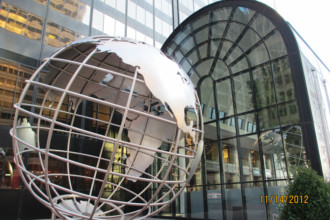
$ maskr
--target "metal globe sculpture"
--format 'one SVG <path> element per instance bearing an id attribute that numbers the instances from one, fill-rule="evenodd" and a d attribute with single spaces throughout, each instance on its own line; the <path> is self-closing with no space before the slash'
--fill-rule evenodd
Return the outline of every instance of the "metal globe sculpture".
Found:
<path id="1" fill-rule="evenodd" d="M 179 196 L 195 172 L 199 162 L 203 148 L 203 127 L 201 107 L 192 83 L 186 73 L 173 61 L 156 49 L 143 43 L 124 38 L 118 38 L 101 36 L 84 39 L 74 42 L 59 50 L 45 61 L 26 84 L 18 103 L 15 104 L 16 112 L 13 127 L 11 131 L 16 162 L 25 185 L 38 200 L 52 211 L 52 218 L 58 217 L 62 219 L 143 219 L 161 211 Z"/>

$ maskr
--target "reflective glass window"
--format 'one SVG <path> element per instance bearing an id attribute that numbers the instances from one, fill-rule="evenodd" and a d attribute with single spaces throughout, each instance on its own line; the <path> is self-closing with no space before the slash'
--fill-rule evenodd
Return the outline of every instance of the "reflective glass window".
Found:
<path id="1" fill-rule="evenodd" d="M 259 35 L 251 29 L 248 29 L 245 33 L 241 40 L 240 40 L 238 44 L 241 49 L 245 51 L 246 51 L 256 44 L 258 42 L 261 40 Z"/>
<path id="2" fill-rule="evenodd" d="M 227 80 L 226 80 L 216 83 L 217 96 L 216 98 L 218 105 L 219 110 L 226 112 L 226 115 L 229 116 L 233 115 L 234 112 L 233 107 L 233 101 L 232 94 L 231 83 L 229 79 Z"/>
<path id="3" fill-rule="evenodd" d="M 103 31 L 103 26 L 104 20 L 103 22 L 104 16 L 105 15 L 101 12 L 95 9 L 93 11 L 93 22 L 92 27 L 98 30 Z"/>
<path id="4" fill-rule="evenodd" d="M 128 16 L 134 19 L 136 19 L 136 7 L 137 7 L 135 3 L 134 3 L 130 0 L 128 2 Z"/>
<path id="5" fill-rule="evenodd" d="M 280 126 L 279 121 L 277 110 L 277 108 L 275 107 L 269 107 L 258 111 L 258 115 L 260 130 L 265 130 Z"/>
<path id="6" fill-rule="evenodd" d="M 276 30 L 270 37 L 265 40 L 265 43 L 269 52 L 270 56 L 271 59 L 275 59 L 279 57 L 283 56 L 287 54 L 286 46 L 285 45 L 282 37 L 280 33 Z"/>
<path id="7" fill-rule="evenodd" d="M 270 67 L 269 65 L 265 65 L 263 66 L 258 68 L 254 70 L 253 71 L 254 89 L 256 100 L 257 108 L 258 108 L 274 104 L 276 103 L 274 86 L 273 79 Z"/>
<path id="8" fill-rule="evenodd" d="M 229 71 L 228 67 L 225 62 L 220 59 L 218 59 L 213 70 L 212 76 L 215 80 L 220 79 L 224 77 L 229 75 Z"/>
<path id="9" fill-rule="evenodd" d="M 204 122 L 205 122 L 216 119 L 215 114 L 215 106 L 214 99 L 213 82 L 211 78 L 206 78 L 202 83 L 200 87 L 200 95 L 201 93 L 200 101 L 204 106 L 204 110 L 203 114 L 204 118 Z"/>
<path id="10" fill-rule="evenodd" d="M 25 34 L 28 38 L 36 40 L 40 40 L 41 38 L 43 24 L 43 20 L 39 17 L 32 14 L 29 14 L 29 17 L 27 23 L 27 29 L 25 33 Z"/>
<path id="11" fill-rule="evenodd" d="M 248 55 L 248 58 L 252 67 L 257 65 L 262 64 L 270 60 L 269 59 L 269 58 L 267 50 L 264 44 L 260 44 L 260 45 L 254 48 L 253 49 Z"/>
<path id="12" fill-rule="evenodd" d="M 204 210 L 203 199 L 200 199 L 205 197 L 203 193 L 203 187 L 198 185 L 196 186 L 187 187 L 187 192 L 189 200 L 187 206 L 190 206 L 191 213 L 191 218 L 195 218 L 202 219 L 204 218 Z"/>
<path id="13" fill-rule="evenodd" d="M 235 93 L 235 97 L 237 112 L 238 113 L 249 111 L 253 109 L 254 107 L 253 102 L 252 89 L 252 85 L 250 79 L 250 75 L 249 73 L 245 73 L 240 75 L 233 78 L 234 82 Z"/>
<path id="14" fill-rule="evenodd" d="M 287 125 L 298 124 L 300 121 L 298 110 L 298 108 L 296 102 L 290 102 L 292 103 L 283 104 L 279 105 L 279 114 L 282 127 L 283 126 Z"/>
<path id="15" fill-rule="evenodd" d="M 47 3 L 47 0 L 35 0 L 35 1 L 44 5 Z"/>
<path id="16" fill-rule="evenodd" d="M 77 0 L 66 0 L 63 8 L 63 13 L 66 15 L 75 19 L 77 18 L 78 12 L 79 1 Z"/>
<path id="17" fill-rule="evenodd" d="M 243 7 L 238 7 L 237 9 L 236 7 L 235 13 L 233 19 L 235 21 L 237 21 L 245 24 L 249 23 L 251 19 L 255 13 L 255 11 L 251 9 Z"/>
<path id="18" fill-rule="evenodd" d="M 116 0 L 116 9 L 123 13 L 125 13 L 126 5 L 126 1 L 118 0 Z"/>
<path id="19" fill-rule="evenodd" d="M 10 31 L 20 35 L 24 35 L 25 32 L 28 15 L 24 10 L 11 6 L 9 9 L 8 19 L 7 22 L 6 29 Z"/>
<path id="20" fill-rule="evenodd" d="M 207 205 L 208 209 L 207 213 L 208 215 L 208 219 L 216 219 L 221 220 L 223 216 L 222 211 L 223 213 L 222 206 L 222 201 L 221 186 L 219 185 L 208 185 L 207 188 Z"/>
<path id="21" fill-rule="evenodd" d="M 60 26 L 52 22 L 47 22 L 46 31 L 45 39 L 44 43 L 54 47 L 58 47 L 59 43 L 60 30 Z"/>
<path id="22" fill-rule="evenodd" d="M 115 25 L 115 35 L 118 36 L 125 36 L 125 24 L 121 22 L 116 20 Z"/>
<path id="23" fill-rule="evenodd" d="M 275 28 L 275 27 L 266 17 L 259 13 L 258 14 L 250 26 L 252 29 L 256 31 L 259 35 L 263 37 L 265 36 Z"/>
<path id="24" fill-rule="evenodd" d="M 262 133 L 260 137 L 264 155 L 265 171 L 265 175 L 266 180 L 277 179 L 283 179 L 287 177 L 286 164 L 286 160 L 284 151 L 283 144 L 282 136 L 279 129 L 275 129 L 273 130 L 267 131 Z"/>
<path id="25" fill-rule="evenodd" d="M 257 185 L 258 184 L 252 184 L 248 183 L 246 184 L 242 184 L 245 188 L 246 208 L 246 212 L 248 219 L 267 219 L 266 208 L 266 204 L 265 202 L 261 203 L 260 196 L 264 196 L 264 191 L 263 184 L 261 183 Z"/>
<path id="26" fill-rule="evenodd" d="M 64 0 L 50 0 L 50 8 L 51 8 L 60 12 L 64 11 L 63 10 L 64 2 Z"/>
<path id="27" fill-rule="evenodd" d="M 225 182 L 227 183 L 231 183 L 240 182 L 239 165 L 238 155 L 237 150 L 237 143 L 236 138 L 232 138 L 232 139 L 223 140 L 222 143 L 222 153 L 224 165 L 225 178 Z"/>
<path id="28" fill-rule="evenodd" d="M 226 205 L 227 220 L 228 219 L 244 219 L 243 214 L 242 196 L 241 193 L 241 184 L 226 184 L 226 196 L 225 198 L 227 207 Z"/>
<path id="29" fill-rule="evenodd" d="M 206 159 L 207 184 L 210 185 L 220 184 L 220 171 L 219 156 L 219 152 L 218 141 L 209 139 L 207 136 L 204 140 L 205 155 Z"/>
<path id="30" fill-rule="evenodd" d="M 104 21 L 103 28 L 103 32 L 107 34 L 107 35 L 114 36 L 115 30 L 115 19 L 105 14 L 104 15 Z"/>
<path id="31" fill-rule="evenodd" d="M 1 3 L 0 18 L 0 26 L 1 28 L 5 28 L 7 20 L 8 12 L 8 8 L 9 8 L 8 4 L 7 4 L 4 2 Z"/>
<path id="32" fill-rule="evenodd" d="M 62 47 L 71 42 L 75 40 L 75 33 L 72 31 L 66 28 L 62 28 L 61 34 L 60 37 L 60 47 Z"/>
<path id="33" fill-rule="evenodd" d="M 90 19 L 90 6 L 84 3 L 80 2 L 79 3 L 78 14 L 77 19 L 83 23 L 87 25 L 89 25 Z"/>
<path id="34" fill-rule="evenodd" d="M 291 73 L 291 69 L 287 58 L 285 59 L 279 60 L 272 63 L 272 67 L 274 71 L 275 78 L 276 94 L 277 94 L 278 102 L 283 102 L 293 100 L 295 99 L 294 85 L 293 84 Z"/>
<path id="35" fill-rule="evenodd" d="M 306 163 L 307 165 L 305 154 L 306 156 L 305 148 L 303 142 L 303 137 L 302 130 L 301 126 L 295 125 L 282 129 L 282 134 L 284 145 L 285 150 L 287 154 L 287 159 L 289 168 L 289 172 L 292 167 L 297 166 L 306 166 Z"/>
<path id="36" fill-rule="evenodd" d="M 242 119 L 242 125 L 239 130 L 239 134 L 241 135 L 243 134 L 254 133 L 255 131 L 256 126 L 255 113 L 250 113 L 248 114 L 240 115 L 239 118 Z"/>

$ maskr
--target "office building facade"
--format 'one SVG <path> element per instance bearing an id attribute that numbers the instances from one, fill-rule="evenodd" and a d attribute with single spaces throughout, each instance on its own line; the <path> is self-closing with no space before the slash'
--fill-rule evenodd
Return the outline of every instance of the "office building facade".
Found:
<path id="1" fill-rule="evenodd" d="M 329 74 L 329 70 L 317 57 L 293 28 L 287 23 L 271 8 L 255 1 L 221 1 L 217 2 L 202 0 L 45 0 L 2 0 L 0 16 L 0 62 L 1 80 L 0 123 L 2 145 L 1 162 L 2 169 L 0 190 L 1 194 L 0 209 L 7 217 L 36 218 L 47 218 L 50 212 L 40 205 L 39 214 L 33 211 L 32 206 L 39 203 L 26 191 L 22 189 L 14 162 L 9 132 L 12 122 L 14 110 L 12 106 L 16 103 L 24 86 L 24 80 L 29 78 L 44 59 L 66 44 L 86 36 L 99 35 L 123 36 L 142 41 L 159 48 L 182 66 L 194 83 L 202 104 L 205 130 L 204 151 L 200 165 L 187 188 L 175 202 L 158 215 L 169 218 L 210 219 L 272 219 L 277 217 L 279 204 L 262 201 L 265 195 L 284 195 L 292 167 L 310 165 L 325 179 L 330 178 L 329 165 L 329 131 L 327 123 L 329 112 L 328 99 L 322 74 Z M 111 109 L 101 109 L 96 106 L 86 106 L 87 114 L 108 119 Z M 29 91 L 31 102 L 37 102 L 43 98 L 33 90 Z M 170 178 L 176 178 L 173 172 Z"/>

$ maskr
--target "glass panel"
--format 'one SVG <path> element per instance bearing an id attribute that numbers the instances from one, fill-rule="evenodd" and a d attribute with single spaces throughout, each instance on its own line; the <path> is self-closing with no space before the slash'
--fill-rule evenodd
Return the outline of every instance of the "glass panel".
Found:
<path id="1" fill-rule="evenodd" d="M 233 115 L 234 111 L 233 110 L 233 102 L 232 95 L 231 82 L 228 78 L 228 80 L 226 80 L 219 82 L 216 84 L 217 94 L 216 100 L 217 100 L 219 110 L 226 113 L 227 116 L 229 116 Z"/>
<path id="2" fill-rule="evenodd" d="M 219 58 L 223 58 L 227 53 L 230 48 L 232 47 L 233 43 L 229 41 L 224 40 L 221 46 L 221 49 L 219 54 Z"/>
<path id="3" fill-rule="evenodd" d="M 218 59 L 215 66 L 213 71 L 212 76 L 214 80 L 217 80 L 229 75 L 229 70 L 227 65 L 220 59 Z"/>
<path id="4" fill-rule="evenodd" d="M 249 73 L 245 73 L 240 75 L 233 78 L 234 82 L 235 93 L 235 97 L 237 112 L 238 114 L 242 112 L 250 111 L 254 108 L 253 104 L 252 87 L 250 80 L 250 75 Z"/>
<path id="5" fill-rule="evenodd" d="M 287 185 L 288 185 L 287 181 L 273 181 L 267 183 L 268 187 L 268 196 L 272 196 L 273 194 L 273 201 L 275 200 L 276 201 L 276 197 L 274 196 L 278 196 L 278 201 L 280 201 L 282 195 L 284 197 L 287 189 Z M 269 208 L 270 216 L 274 216 L 274 218 L 279 217 L 279 203 L 273 202 L 271 203 L 267 203 L 269 204 Z M 265 201 L 262 202 L 265 203 Z"/>
<path id="6" fill-rule="evenodd" d="M 227 39 L 233 42 L 236 40 L 243 30 L 244 28 L 245 27 L 241 24 L 239 24 L 235 22 L 231 22 L 226 37 L 225 35 L 226 39 Z"/>
<path id="7" fill-rule="evenodd" d="M 211 78 L 207 77 L 201 84 L 200 89 L 200 101 L 203 105 L 203 116 L 204 122 L 205 122 L 216 119 L 215 118 L 215 113 L 212 114 L 212 111 L 215 111 L 214 96 L 213 86 L 213 82 Z"/>
<path id="8" fill-rule="evenodd" d="M 222 23 L 218 23 L 214 24 L 210 27 L 212 31 L 212 36 L 213 40 L 215 38 L 221 38 L 225 29 L 226 25 L 226 23 L 220 22 Z"/>
<path id="9" fill-rule="evenodd" d="M 250 29 L 248 29 L 246 33 L 245 33 L 243 37 L 239 42 L 238 44 L 241 48 L 241 49 L 245 51 L 249 49 L 259 41 L 261 40 L 259 36 L 253 31 Z"/>
<path id="10" fill-rule="evenodd" d="M 206 44 L 201 45 L 199 48 L 198 47 L 200 55 L 201 59 L 208 58 L 209 58 L 208 55 L 207 50 L 208 52 L 208 45 Z"/>
<path id="11" fill-rule="evenodd" d="M 237 145 L 236 138 L 232 138 L 232 139 L 223 140 L 222 143 L 222 153 L 224 165 L 225 179 L 225 183 L 231 183 L 240 182 L 239 165 L 237 149 Z M 227 185 L 228 188 L 232 185 Z"/>
<path id="12" fill-rule="evenodd" d="M 60 47 L 62 47 L 71 42 L 75 40 L 75 33 L 72 31 L 66 28 L 62 28 L 60 42 Z"/>
<path id="13" fill-rule="evenodd" d="M 41 38 L 42 31 L 43 21 L 41 18 L 31 14 L 29 14 L 29 16 L 27 24 L 27 29 L 25 34 L 28 38 L 36 40 L 40 40 Z"/>
<path id="14" fill-rule="evenodd" d="M 79 0 L 66 0 L 64 5 L 63 12 L 66 15 L 75 19 L 77 18 L 78 12 L 78 6 Z"/>
<path id="15" fill-rule="evenodd" d="M 253 70 L 253 75 L 255 90 L 255 92 L 257 108 L 260 108 L 266 106 L 271 105 L 276 103 L 274 87 L 272 73 L 271 75 L 271 70 L 269 65 L 266 65 Z"/>
<path id="16" fill-rule="evenodd" d="M 302 130 L 300 126 L 295 125 L 287 128 L 284 128 L 282 132 L 283 134 L 284 147 L 286 151 L 289 170 L 294 166 L 306 166 L 306 163 L 307 165 L 305 154 L 306 156 L 305 148 L 303 143 L 303 139 Z"/>
<path id="17" fill-rule="evenodd" d="M 64 3 L 64 0 L 50 0 L 50 8 L 51 8 L 60 12 L 62 12 Z"/>
<path id="18" fill-rule="evenodd" d="M 265 204 L 265 202 L 261 203 L 260 200 L 260 196 L 264 195 L 264 189 L 262 183 L 260 183 L 260 184 L 252 186 L 251 184 L 243 184 L 245 188 L 246 207 L 246 211 L 248 219 L 267 219 L 266 209 Z"/>
<path id="19" fill-rule="evenodd" d="M 261 14 L 258 14 L 254 20 L 250 27 L 256 31 L 259 35 L 263 37 L 269 33 L 269 32 L 275 28 L 275 26 L 265 17 Z"/>
<path id="20" fill-rule="evenodd" d="M 258 115 L 260 130 L 261 131 L 277 127 L 280 127 L 277 111 L 276 107 L 270 107 L 268 108 L 263 109 L 259 111 L 258 110 Z"/>
<path id="21" fill-rule="evenodd" d="M 221 8 L 213 11 L 213 20 L 215 21 L 224 20 L 228 20 L 232 10 L 232 7 L 228 7 L 226 8 Z"/>
<path id="22" fill-rule="evenodd" d="M 207 178 L 206 176 L 208 186 L 211 186 L 216 184 L 220 184 L 220 174 L 219 155 L 219 150 L 218 141 L 209 139 L 206 137 L 204 140 L 205 145 L 204 143 L 206 162 L 206 168 Z M 206 136 L 209 136 L 207 134 L 206 132 Z"/>
<path id="23" fill-rule="evenodd" d="M 203 187 L 197 186 L 193 186 L 195 187 L 188 187 L 188 205 L 190 205 L 191 214 L 191 218 L 196 218 L 203 219 L 204 217 L 204 211 L 203 198 L 205 198 L 203 194 Z"/>
<path id="24" fill-rule="evenodd" d="M 207 188 L 207 196 L 208 214 L 208 219 L 214 219 L 221 220 L 223 219 L 222 208 L 222 201 L 221 186 L 219 185 L 212 186 L 208 185 Z"/>
<path id="25" fill-rule="evenodd" d="M 267 52 L 266 48 L 264 44 L 261 44 L 255 48 L 248 54 L 248 58 L 252 67 L 266 62 L 269 61 L 268 53 Z"/>
<path id="26" fill-rule="evenodd" d="M 239 138 L 240 142 L 240 146 L 242 154 L 243 177 L 242 181 L 246 182 L 255 180 L 254 179 L 253 167 L 252 160 L 252 153 L 250 152 L 257 151 L 258 151 L 259 148 L 258 147 L 257 135 L 249 135 L 251 136 L 246 136 Z M 253 186 L 253 183 L 248 183 L 245 185 L 249 185 Z"/>
<path id="27" fill-rule="evenodd" d="M 47 22 L 46 30 L 45 43 L 46 44 L 47 44 L 54 47 L 58 47 L 59 41 L 60 30 L 60 26 L 52 22 Z"/>
<path id="28" fill-rule="evenodd" d="M 194 64 L 198 61 L 198 58 L 196 50 L 198 49 L 195 49 L 195 50 L 191 52 L 191 53 L 187 58 L 187 59 L 190 63 L 191 64 L 193 65 Z"/>
<path id="29" fill-rule="evenodd" d="M 295 95 L 293 82 L 292 80 L 291 71 L 288 59 L 286 58 L 287 59 L 280 60 L 272 63 L 272 69 L 274 70 L 275 80 L 276 91 L 279 104 L 281 102 L 283 102 L 293 100 L 295 99 Z"/>
<path id="30" fill-rule="evenodd" d="M 90 19 L 90 6 L 84 3 L 80 2 L 79 3 L 78 16 L 78 20 L 87 25 L 89 25 Z"/>
<path id="31" fill-rule="evenodd" d="M 35 0 L 35 1 L 44 5 L 47 3 L 47 0 Z"/>
<path id="32" fill-rule="evenodd" d="M 226 62 L 231 64 L 239 57 L 243 54 L 243 52 L 240 48 L 235 45 L 233 49 L 228 53 L 226 54 L 224 59 L 226 59 Z"/>
<path id="33" fill-rule="evenodd" d="M 208 59 L 201 63 L 195 68 L 197 72 L 198 72 L 200 76 L 208 75 L 212 65 L 213 61 L 213 59 Z"/>
<path id="34" fill-rule="evenodd" d="M 248 113 L 250 114 L 239 115 L 238 118 L 242 120 L 242 125 L 239 130 L 239 134 L 241 135 L 251 133 L 255 133 L 256 131 L 256 126 L 255 113 Z"/>
<path id="35" fill-rule="evenodd" d="M 265 170 L 266 180 L 279 179 L 283 179 L 287 177 L 286 164 L 284 153 L 283 144 L 283 143 L 279 128 L 274 130 L 270 130 L 261 134 L 260 138 L 262 145 L 264 156 Z"/>
<path id="36" fill-rule="evenodd" d="M 5 28 L 6 24 L 6 20 L 8 15 L 8 4 L 7 4 L 4 2 L 3 1 L 1 5 L 0 16 L 0 26 L 1 28 Z"/>
<path id="37" fill-rule="evenodd" d="M 207 40 L 208 40 L 209 28 L 210 27 L 207 27 L 201 30 L 196 33 L 195 34 L 197 44 L 199 44 Z"/>
<path id="38" fill-rule="evenodd" d="M 4 153 L 5 153 L 5 157 L 0 156 L 0 159 L 3 160 L 2 166 L 1 168 L 3 172 L 3 177 L 1 174 L 0 179 L 0 188 L 3 189 L 20 189 L 21 187 L 21 181 L 22 183 L 19 173 L 19 171 L 16 165 L 13 160 L 14 156 L 13 150 L 8 147 L 3 149 Z"/>
<path id="39" fill-rule="evenodd" d="M 234 63 L 230 64 L 232 73 L 234 74 L 238 72 L 246 70 L 249 67 L 248 64 L 246 57 L 243 58 L 239 59 L 237 59 Z"/>
<path id="40" fill-rule="evenodd" d="M 18 8 L 11 6 L 9 10 L 8 20 L 7 22 L 6 29 L 10 31 L 20 35 L 24 35 L 27 21 L 28 15 L 26 12 Z"/>
<path id="41" fill-rule="evenodd" d="M 251 17 L 255 14 L 255 11 L 248 8 L 242 7 L 238 7 L 235 12 L 233 19 L 233 20 L 244 23 L 245 24 L 246 24 L 250 21 Z"/>
<path id="42" fill-rule="evenodd" d="M 236 125 L 235 118 L 233 117 L 222 120 L 220 120 L 220 129 L 221 127 L 220 134 L 222 139 L 231 137 L 236 136 Z M 224 113 L 220 111 L 219 114 L 224 114 Z"/>
<path id="43" fill-rule="evenodd" d="M 241 191 L 241 184 L 227 184 L 226 187 L 226 196 L 227 212 L 226 210 L 227 215 L 227 219 L 244 219 L 243 214 L 242 200 Z"/>
<path id="44" fill-rule="evenodd" d="M 104 21 L 103 28 L 103 32 L 107 34 L 107 35 L 114 36 L 115 26 L 115 19 L 107 15 L 104 15 Z"/>
<path id="45" fill-rule="evenodd" d="M 267 48 L 270 54 L 270 58 L 273 59 L 283 56 L 287 54 L 287 50 L 282 37 L 280 33 L 276 30 L 273 35 L 272 35 L 268 38 L 265 41 Z"/>
<path id="46" fill-rule="evenodd" d="M 115 35 L 118 36 L 125 36 L 125 24 L 123 24 L 123 23 L 116 20 L 115 25 L 116 25 L 115 28 Z"/>
<path id="47" fill-rule="evenodd" d="M 201 16 L 196 18 L 195 21 L 192 22 L 193 29 L 196 30 L 202 26 L 208 24 L 209 22 L 209 14 L 205 14 Z"/>
<path id="48" fill-rule="evenodd" d="M 279 105 L 279 112 L 281 124 L 283 126 L 287 125 L 298 124 L 300 121 L 298 110 L 298 108 L 296 102 L 290 102 L 292 103 L 283 104 Z"/>
<path id="49" fill-rule="evenodd" d="M 193 49 L 195 45 L 193 38 L 194 37 L 190 37 L 184 41 L 181 45 L 180 50 L 181 50 L 183 54 L 185 54 L 189 51 Z"/>
<path id="50" fill-rule="evenodd" d="M 92 27 L 98 30 L 103 31 L 103 13 L 95 9 L 93 11 L 93 22 Z"/>

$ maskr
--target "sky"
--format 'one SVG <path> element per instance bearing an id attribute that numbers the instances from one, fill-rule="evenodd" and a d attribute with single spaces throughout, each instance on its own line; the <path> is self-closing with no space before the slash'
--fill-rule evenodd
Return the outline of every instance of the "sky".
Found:
<path id="1" fill-rule="evenodd" d="M 330 15 L 329 11 L 330 9 L 330 0 L 258 0 L 274 8 L 285 20 L 289 22 L 308 44 L 325 64 L 330 69 Z"/>

